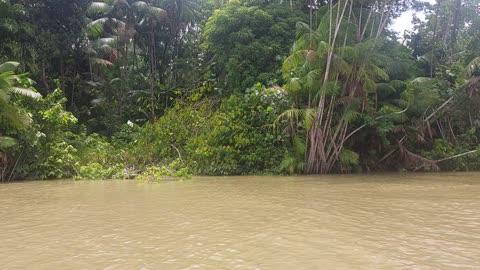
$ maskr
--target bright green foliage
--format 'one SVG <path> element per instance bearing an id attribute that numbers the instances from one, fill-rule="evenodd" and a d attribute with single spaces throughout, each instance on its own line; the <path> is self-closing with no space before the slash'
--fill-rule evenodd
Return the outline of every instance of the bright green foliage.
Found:
<path id="1" fill-rule="evenodd" d="M 87 165 L 81 165 L 77 167 L 77 171 L 74 179 L 81 180 L 89 180 L 110 179 L 123 179 L 127 177 L 123 173 L 125 168 L 120 164 L 112 164 L 106 167 L 106 166 L 96 162 L 94 162 Z"/>
<path id="2" fill-rule="evenodd" d="M 117 132 L 120 125 L 128 120 L 143 124 L 147 120 L 154 121 L 157 116 L 175 104 L 175 99 L 183 95 L 183 91 L 191 91 L 192 85 L 197 86 L 202 75 L 204 62 L 200 48 L 201 24 L 206 15 L 210 13 L 210 6 L 207 2 L 194 0 L 182 1 L 177 0 L 155 1 L 104 1 L 91 2 L 87 11 L 88 19 L 86 31 L 88 39 L 88 56 L 91 92 L 96 93 L 92 100 L 95 107 L 91 110 L 84 108 L 82 112 L 87 119 L 90 130 L 110 136 Z"/>
<path id="3" fill-rule="evenodd" d="M 138 158 L 138 163 L 143 165 L 156 164 L 167 164 L 179 158 L 183 160 L 185 153 L 185 147 L 191 139 L 197 137 L 210 127 L 210 119 L 213 112 L 212 108 L 213 104 L 209 101 L 190 103 L 179 101 L 175 106 L 167 111 L 164 116 L 160 118 L 154 123 L 145 125 L 136 140 L 134 141 L 131 154 Z"/>
<path id="4" fill-rule="evenodd" d="M 123 148 L 125 148 L 125 144 L 119 143 L 114 144 L 107 141 L 106 138 L 102 137 L 97 134 L 92 134 L 88 136 L 84 135 L 79 136 L 84 139 L 76 143 L 78 151 L 77 150 L 78 161 L 76 165 L 76 179 L 118 179 L 131 178 L 134 173 L 134 168 L 128 166 L 129 162 L 128 156 Z"/>
<path id="5" fill-rule="evenodd" d="M 44 98 L 33 102 L 27 100 L 23 103 L 32 117 L 33 122 L 30 128 L 22 136 L 23 154 L 31 158 L 24 161 L 18 170 L 25 176 L 39 179 L 72 177 L 75 173 L 75 165 L 77 161 L 75 142 L 78 136 L 74 134 L 76 126 L 77 120 L 72 113 L 65 110 L 66 99 L 60 89 L 56 89 L 55 91 Z"/>
<path id="6" fill-rule="evenodd" d="M 159 182 L 169 180 L 175 180 L 192 179 L 192 173 L 191 175 L 186 167 L 182 167 L 181 162 L 178 158 L 167 166 L 164 165 L 159 167 L 157 166 L 151 166 L 147 167 L 145 171 L 141 174 L 136 177 L 136 180 L 141 183 L 146 183 Z"/>
<path id="7" fill-rule="evenodd" d="M 280 163 L 287 150 L 286 145 L 287 139 L 282 135 L 276 133 L 271 125 L 275 119 L 277 114 L 288 106 L 288 100 L 282 89 L 276 88 L 266 89 L 260 85 L 249 89 L 246 94 L 232 96 L 223 103 L 220 109 L 211 120 L 212 127 L 192 140 L 187 149 L 191 153 L 189 165 L 196 174 L 220 175 L 280 173 Z"/>
<path id="8" fill-rule="evenodd" d="M 74 0 L 0 0 L 0 62 L 18 60 L 23 63 L 7 62 L 0 65 L 0 181 L 24 178 L 45 179 L 67 177 L 82 179 L 137 178 L 141 183 L 189 177 L 190 173 L 212 175 L 351 172 L 395 170 L 478 170 L 480 127 L 480 25 L 477 1 L 445 0 L 432 5 L 409 1 L 280 1 L 246 0 L 225 2 L 205 0 L 100 0 L 96 1 Z M 415 32 L 406 36 L 406 47 L 399 42 L 387 26 L 406 8 L 427 9 L 426 21 L 414 20 Z M 34 88 L 29 76 L 36 80 L 40 95 Z"/>
<path id="9" fill-rule="evenodd" d="M 389 83 L 391 79 L 403 79 L 410 76 L 408 72 L 404 72 L 413 61 L 404 48 L 395 41 L 391 41 L 382 34 L 385 30 L 383 24 L 378 22 L 386 19 L 381 9 L 374 13 L 368 6 L 349 6 L 348 1 L 339 1 L 334 5 L 324 6 L 317 11 L 318 20 L 313 24 L 297 23 L 296 30 L 297 37 L 292 52 L 285 60 L 282 67 L 283 74 L 287 81 L 285 88 L 295 101 L 294 107 L 279 115 L 277 122 L 292 138 L 293 151 L 282 164 L 290 171 L 301 171 L 314 174 L 350 170 L 359 164 L 359 153 L 354 144 L 362 141 L 349 142 L 350 138 L 367 126 L 375 126 L 376 121 L 390 115 L 376 116 L 379 106 L 379 94 L 388 95 L 400 94 Z M 404 109 L 406 104 L 398 104 L 392 111 Z M 359 18 L 368 13 L 372 14 L 364 20 Z M 395 48 L 395 53 L 387 53 Z"/>
<path id="10" fill-rule="evenodd" d="M 187 167 L 196 174 L 223 175 L 271 173 L 280 173 L 279 164 L 287 150 L 284 137 L 274 131 L 271 125 L 277 114 L 290 104 L 280 88 L 266 89 L 259 84 L 242 95 L 233 95 L 222 103 L 219 109 L 215 110 L 212 102 L 207 100 L 193 103 L 179 102 L 154 123 L 146 125 L 129 146 L 129 154 L 138 158 L 136 164 L 143 168 L 147 168 L 153 164 L 169 164 L 177 160 L 183 167 Z"/>
<path id="11" fill-rule="evenodd" d="M 21 101 L 22 97 L 38 99 L 36 98 L 42 97 L 31 86 L 32 82 L 25 74 L 19 75 L 15 74 L 15 70 L 20 63 L 15 62 L 6 62 L 0 65 L 0 170 L 0 182 L 4 181 L 8 181 L 12 179 L 19 159 L 17 156 L 21 146 L 19 143 L 31 127 L 31 115 L 26 109 L 21 106 Z"/>
<path id="12" fill-rule="evenodd" d="M 285 88 L 295 99 L 295 108 L 286 111 L 280 115 L 277 122 L 288 121 L 283 126 L 292 138 L 293 151 L 282 163 L 289 171 L 302 170 L 307 173 L 345 172 L 359 169 L 358 164 L 366 171 L 379 169 L 380 164 L 391 158 L 396 164 L 387 164 L 388 169 L 407 167 L 414 170 L 432 168 L 437 168 L 438 160 L 429 160 L 421 156 L 418 150 L 431 148 L 437 135 L 431 121 L 435 121 L 443 138 L 452 133 L 450 137 L 455 140 L 454 131 L 446 132 L 445 125 L 451 126 L 451 120 L 440 115 L 442 110 L 454 97 L 453 93 L 466 86 L 472 97 L 476 84 L 477 58 L 469 56 L 470 62 L 467 66 L 448 61 L 458 61 L 459 54 L 454 54 L 454 49 L 459 47 L 457 34 L 467 30 L 468 26 L 461 30 L 455 29 L 446 37 L 452 44 L 443 49 L 450 51 L 450 56 L 445 55 L 442 67 L 438 66 L 435 78 L 416 77 L 423 74 L 408 48 L 391 39 L 381 20 L 388 20 L 388 16 L 383 9 L 373 10 L 369 3 L 362 6 L 348 6 L 349 1 L 339 1 L 330 6 L 324 6 L 317 11 L 318 26 L 297 23 L 297 38 L 291 55 L 285 59 L 282 70 L 287 81 Z M 463 9 L 461 1 L 446 1 L 450 4 L 460 5 L 451 10 L 458 28 L 465 21 L 456 15 L 459 9 Z M 372 14 L 367 19 L 361 20 L 364 14 Z M 465 149 L 469 147 L 460 147 L 455 150 Z"/>
<path id="13" fill-rule="evenodd" d="M 42 97 L 31 87 L 32 81 L 24 74 L 19 75 L 15 74 L 15 70 L 20 63 L 14 62 L 6 62 L 0 65 L 0 125 L 6 128 L 17 129 L 25 128 L 28 125 L 30 120 L 28 115 L 19 107 L 13 96 L 16 95 L 21 95 L 33 98 L 37 98 Z"/>
<path id="14" fill-rule="evenodd" d="M 473 134 L 477 132 L 473 128 L 470 132 L 458 138 L 460 140 L 467 140 L 464 142 L 458 143 L 454 143 L 441 139 L 436 139 L 433 145 L 433 149 L 422 152 L 423 155 L 433 160 L 438 160 L 447 159 L 447 160 L 439 162 L 439 167 L 444 171 L 476 171 L 480 169 L 478 161 L 480 157 L 479 144 L 478 138 Z M 474 138 L 477 148 L 474 148 L 475 152 L 452 159 L 448 159 L 460 153 L 465 153 L 470 150 L 472 150 L 470 139 Z"/>
<path id="15" fill-rule="evenodd" d="M 288 53 L 291 41 L 294 37 L 295 22 L 305 20 L 304 14 L 296 10 L 291 10 L 285 5 L 272 4 L 264 8 L 256 6 L 245 6 L 235 2 L 230 2 L 221 9 L 216 10 L 206 23 L 203 44 L 207 51 L 215 56 L 216 66 L 214 70 L 223 83 L 220 87 L 227 89 L 227 93 L 234 91 L 244 91 L 258 81 L 265 85 L 282 82 L 279 70 L 283 59 Z"/>

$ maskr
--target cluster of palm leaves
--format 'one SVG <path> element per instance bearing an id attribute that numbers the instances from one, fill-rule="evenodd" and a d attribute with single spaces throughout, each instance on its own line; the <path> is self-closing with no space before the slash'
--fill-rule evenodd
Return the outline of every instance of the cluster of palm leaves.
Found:
<path id="1" fill-rule="evenodd" d="M 154 118 L 156 102 L 156 91 L 160 86 L 171 85 L 175 86 L 177 77 L 176 64 L 179 48 L 182 44 L 182 37 L 190 31 L 198 31 L 198 22 L 201 18 L 198 2 L 192 1 L 175 0 L 159 1 L 137 1 L 117 0 L 113 1 L 106 0 L 92 2 L 87 12 L 90 20 L 87 26 L 87 33 L 89 45 L 91 79 L 98 85 L 108 86 L 112 80 L 120 81 L 119 100 L 124 100 L 127 94 L 149 94 L 151 114 Z M 144 86 L 148 85 L 148 89 L 143 88 L 135 89 L 127 79 L 141 73 L 144 81 Z M 119 69 L 115 77 L 106 75 L 106 68 L 115 68 Z"/>
<path id="2" fill-rule="evenodd" d="M 384 11 L 377 10 L 375 3 L 368 7 L 360 6 L 353 1 L 339 1 L 321 8 L 317 13 L 321 19 L 317 28 L 313 30 L 312 25 L 298 23 L 297 28 L 297 40 L 293 48 L 293 53 L 284 61 L 283 71 L 289 82 L 285 87 L 295 98 L 294 108 L 281 115 L 277 121 L 287 120 L 289 132 L 293 134 L 295 145 L 304 145 L 304 147 L 295 147 L 303 151 L 296 154 L 297 158 L 302 158 L 305 162 L 296 162 L 305 173 L 327 173 L 333 170 L 339 160 L 349 163 L 355 163 L 359 156 L 345 148 L 346 141 L 360 129 L 353 125 L 363 113 L 377 106 L 375 99 L 372 105 L 371 97 L 376 95 L 377 83 L 385 83 L 390 80 L 387 71 L 396 62 L 384 55 L 378 53 L 380 47 L 383 43 L 381 33 L 385 25 Z M 389 60 L 380 67 L 380 61 Z"/>
<path id="3" fill-rule="evenodd" d="M 441 99 L 438 80 L 428 78 L 415 78 L 407 75 L 412 68 L 414 61 L 408 53 L 401 54 L 401 49 L 388 47 L 393 44 L 384 35 L 390 10 L 383 1 L 375 1 L 369 4 L 346 0 L 331 2 L 316 12 L 319 19 L 318 27 L 301 23 L 297 23 L 297 40 L 293 47 L 292 54 L 284 61 L 283 72 L 288 81 L 284 88 L 293 96 L 295 101 L 293 108 L 280 115 L 275 124 L 282 127 L 292 138 L 292 152 L 281 165 L 290 170 L 316 174 L 342 170 L 350 165 L 358 164 L 359 154 L 352 148 L 361 148 L 352 143 L 351 138 L 368 128 L 375 130 L 375 134 L 369 136 L 377 139 L 376 144 L 396 144 L 390 149 L 383 145 L 387 152 L 401 148 L 404 137 L 422 137 L 428 121 L 438 112 L 435 107 Z M 403 151 L 405 159 L 424 166 L 429 163 L 409 151 Z M 474 59 L 466 68 L 464 74 L 471 78 L 478 66 L 478 59 Z"/>

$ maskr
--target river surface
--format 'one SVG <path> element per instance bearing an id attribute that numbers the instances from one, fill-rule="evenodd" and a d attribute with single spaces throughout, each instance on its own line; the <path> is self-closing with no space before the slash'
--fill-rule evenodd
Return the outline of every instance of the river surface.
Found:
<path id="1" fill-rule="evenodd" d="M 480 174 L 470 173 L 416 174 L 304 177 L 256 177 L 196 178 L 187 181 L 152 184 L 139 184 L 134 181 L 40 181 L 0 185 L 0 269 L 480 269 Z"/>

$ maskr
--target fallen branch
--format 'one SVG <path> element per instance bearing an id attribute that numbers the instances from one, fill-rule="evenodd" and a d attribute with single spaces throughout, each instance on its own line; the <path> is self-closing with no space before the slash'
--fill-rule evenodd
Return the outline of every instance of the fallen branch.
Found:
<path id="1" fill-rule="evenodd" d="M 435 161 L 436 163 L 444 161 L 453 159 L 463 156 L 474 153 L 480 151 L 477 149 L 475 150 L 473 150 L 459 154 L 449 157 L 441 159 Z"/>
<path id="2" fill-rule="evenodd" d="M 452 96 L 447 100 L 433 112 L 423 121 L 427 122 L 441 110 L 453 100 L 454 96 Z"/>

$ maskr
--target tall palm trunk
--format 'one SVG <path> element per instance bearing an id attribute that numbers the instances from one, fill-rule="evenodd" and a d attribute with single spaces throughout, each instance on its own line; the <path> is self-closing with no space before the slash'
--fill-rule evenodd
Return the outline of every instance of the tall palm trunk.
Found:
<path id="1" fill-rule="evenodd" d="M 156 63 L 155 58 L 156 60 L 155 51 L 155 36 L 154 27 L 152 26 L 150 37 L 150 78 L 150 99 L 151 105 L 150 103 L 151 109 L 151 121 L 154 122 L 156 117 L 155 112 L 155 92 L 154 94 L 156 79 Z"/>
<path id="2" fill-rule="evenodd" d="M 325 94 L 321 94 L 313 127 L 309 132 L 307 137 L 308 153 L 306 164 L 306 173 L 313 174 L 324 174 L 328 172 L 329 163 L 328 162 L 329 157 L 328 157 L 326 152 L 328 141 L 328 135 L 322 129 L 326 123 L 330 123 L 330 118 L 327 116 L 324 120 L 325 113 L 328 108 Z M 330 0 L 329 5 L 330 9 L 329 16 L 329 41 L 330 49 L 328 52 L 327 60 L 323 82 L 323 86 L 324 88 L 329 79 L 335 46 L 338 35 L 349 0 L 346 0 L 342 7 L 342 1 L 340 1 L 335 5 L 337 13 L 336 16 L 335 23 L 333 23 L 333 16 L 334 8 L 333 1 Z"/>
<path id="3" fill-rule="evenodd" d="M 329 32 L 328 41 L 329 49 L 327 53 L 322 85 L 320 92 L 319 99 L 316 109 L 316 113 L 312 127 L 308 130 L 306 139 L 307 145 L 306 165 L 304 169 L 306 174 L 325 174 L 331 172 L 339 159 L 346 142 L 351 136 L 366 125 L 349 132 L 349 121 L 342 119 L 336 119 L 334 111 L 337 98 L 333 97 L 327 97 L 325 89 L 328 83 L 339 84 L 339 75 L 334 71 L 332 71 L 336 51 L 341 44 L 337 45 L 340 30 L 343 26 L 347 7 L 351 6 L 348 13 L 348 22 L 351 23 L 351 12 L 353 4 L 350 0 L 339 1 L 334 5 L 332 0 L 329 0 Z M 347 96 L 355 97 L 362 84 L 360 72 L 356 72 L 354 67 L 354 70 L 350 76 L 342 79 L 344 85 L 348 88 Z M 391 9 L 385 1 L 382 5 L 378 5 L 382 13 L 378 21 L 378 27 L 373 32 L 373 22 L 370 37 L 376 41 L 379 37 L 386 25 Z M 367 18 L 362 22 L 361 15 L 356 32 L 356 37 L 357 44 L 361 42 L 365 34 L 366 29 L 372 19 L 373 4 Z M 345 46 L 347 37 L 340 42 Z M 366 106 L 365 101 L 363 99 L 362 108 Z"/>

